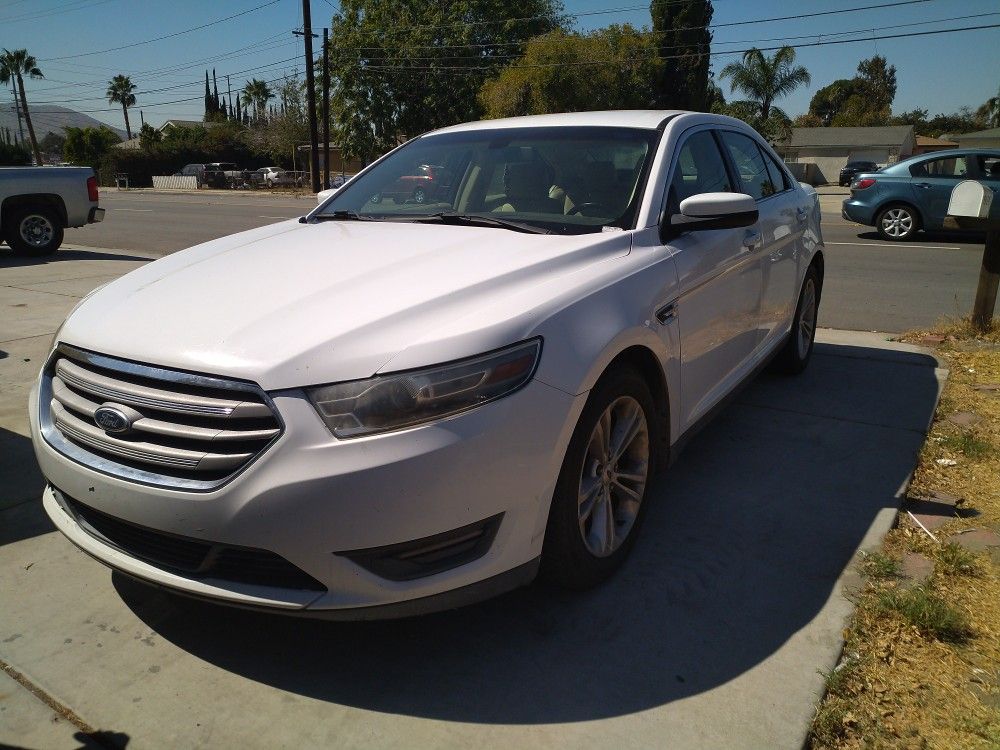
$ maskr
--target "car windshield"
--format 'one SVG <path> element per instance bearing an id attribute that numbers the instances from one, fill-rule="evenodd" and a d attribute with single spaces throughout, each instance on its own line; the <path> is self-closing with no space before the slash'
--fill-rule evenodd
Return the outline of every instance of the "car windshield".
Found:
<path id="1" fill-rule="evenodd" d="M 523 127 L 444 133 L 417 138 L 348 183 L 314 215 L 319 218 L 397 221 L 426 221 L 438 217 L 482 217 L 493 226 L 530 225 L 558 235 L 601 231 L 603 227 L 632 228 L 659 133 L 654 130 L 606 127 Z"/>

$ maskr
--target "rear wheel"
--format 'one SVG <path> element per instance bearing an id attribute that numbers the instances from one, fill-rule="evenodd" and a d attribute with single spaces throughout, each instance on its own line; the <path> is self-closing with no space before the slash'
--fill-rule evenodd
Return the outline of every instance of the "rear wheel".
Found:
<path id="1" fill-rule="evenodd" d="M 808 269 L 801 289 L 791 330 L 786 343 L 774 362 L 775 369 L 786 374 L 793 375 L 801 373 L 807 366 L 813 352 L 821 287 L 819 275 L 814 265 Z"/>
<path id="2" fill-rule="evenodd" d="M 64 233 L 62 224 L 54 211 L 46 207 L 27 207 L 13 210 L 6 237 L 7 243 L 17 255 L 37 257 L 51 254 L 57 251 L 63 240 Z"/>
<path id="3" fill-rule="evenodd" d="M 426 193 L 423 187 L 417 187 L 412 194 L 412 199 L 415 203 L 419 204 L 423 204 L 426 199 Z"/>
<path id="4" fill-rule="evenodd" d="M 635 542 L 646 506 L 646 498 L 655 467 L 652 447 L 658 444 L 654 403 L 646 382 L 635 371 L 623 369 L 606 374 L 592 392 L 571 439 L 558 480 L 547 525 L 542 561 L 542 574 L 555 584 L 576 589 L 588 588 L 606 579 L 622 564 Z"/>
<path id="5" fill-rule="evenodd" d="M 910 206 L 903 204 L 895 204 L 886 207 L 880 211 L 876 219 L 876 228 L 880 236 L 890 241 L 899 241 L 911 238 L 919 230 L 919 219 L 916 211 Z"/>

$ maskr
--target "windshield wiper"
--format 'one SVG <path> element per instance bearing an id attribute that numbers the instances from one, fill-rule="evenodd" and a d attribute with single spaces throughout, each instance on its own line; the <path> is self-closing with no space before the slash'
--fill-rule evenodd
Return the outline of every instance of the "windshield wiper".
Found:
<path id="1" fill-rule="evenodd" d="M 493 227 L 528 233 L 551 234 L 550 230 L 524 222 L 487 216 L 463 214 L 448 212 L 439 212 L 431 214 L 411 217 L 413 221 L 437 221 L 448 225 Z"/>
<path id="2" fill-rule="evenodd" d="M 319 214 L 311 217 L 310 221 L 378 221 L 379 219 L 370 215 L 363 215 L 353 211 L 345 210 L 337 210 L 332 212 Z M 301 219 L 304 224 L 306 221 L 306 216 Z"/>

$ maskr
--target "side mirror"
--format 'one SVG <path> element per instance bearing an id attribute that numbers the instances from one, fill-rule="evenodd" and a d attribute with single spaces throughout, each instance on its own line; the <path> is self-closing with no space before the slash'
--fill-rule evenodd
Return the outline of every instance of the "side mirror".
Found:
<path id="1" fill-rule="evenodd" d="M 667 237 L 672 237 L 688 231 L 710 230 L 751 226 L 758 221 L 758 212 L 754 198 L 747 194 L 722 192 L 713 192 L 694 195 L 680 202 L 680 213 L 665 217 L 662 233 Z"/>
<path id="2" fill-rule="evenodd" d="M 329 198 L 337 192 L 337 188 L 336 188 L 319 191 L 316 195 L 318 204 L 322 204 Z"/>

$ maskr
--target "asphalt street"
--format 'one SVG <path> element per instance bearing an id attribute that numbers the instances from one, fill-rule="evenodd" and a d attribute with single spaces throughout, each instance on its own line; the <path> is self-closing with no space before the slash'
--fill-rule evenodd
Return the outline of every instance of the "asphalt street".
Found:
<path id="1" fill-rule="evenodd" d="M 842 220 L 839 208 L 843 195 L 825 195 L 821 198 L 827 257 L 827 271 L 819 324 L 830 328 L 891 332 L 930 326 L 943 317 L 966 315 L 971 307 L 982 255 L 982 239 L 961 235 L 919 235 L 908 243 L 891 243 L 881 240 L 873 230 Z M 207 191 L 195 194 L 158 194 L 145 191 L 121 192 L 109 190 L 102 193 L 101 204 L 108 209 L 105 223 L 67 231 L 66 241 L 82 246 L 127 250 L 150 257 L 158 257 L 218 237 L 303 215 L 314 206 L 312 196 L 276 195 Z"/>

